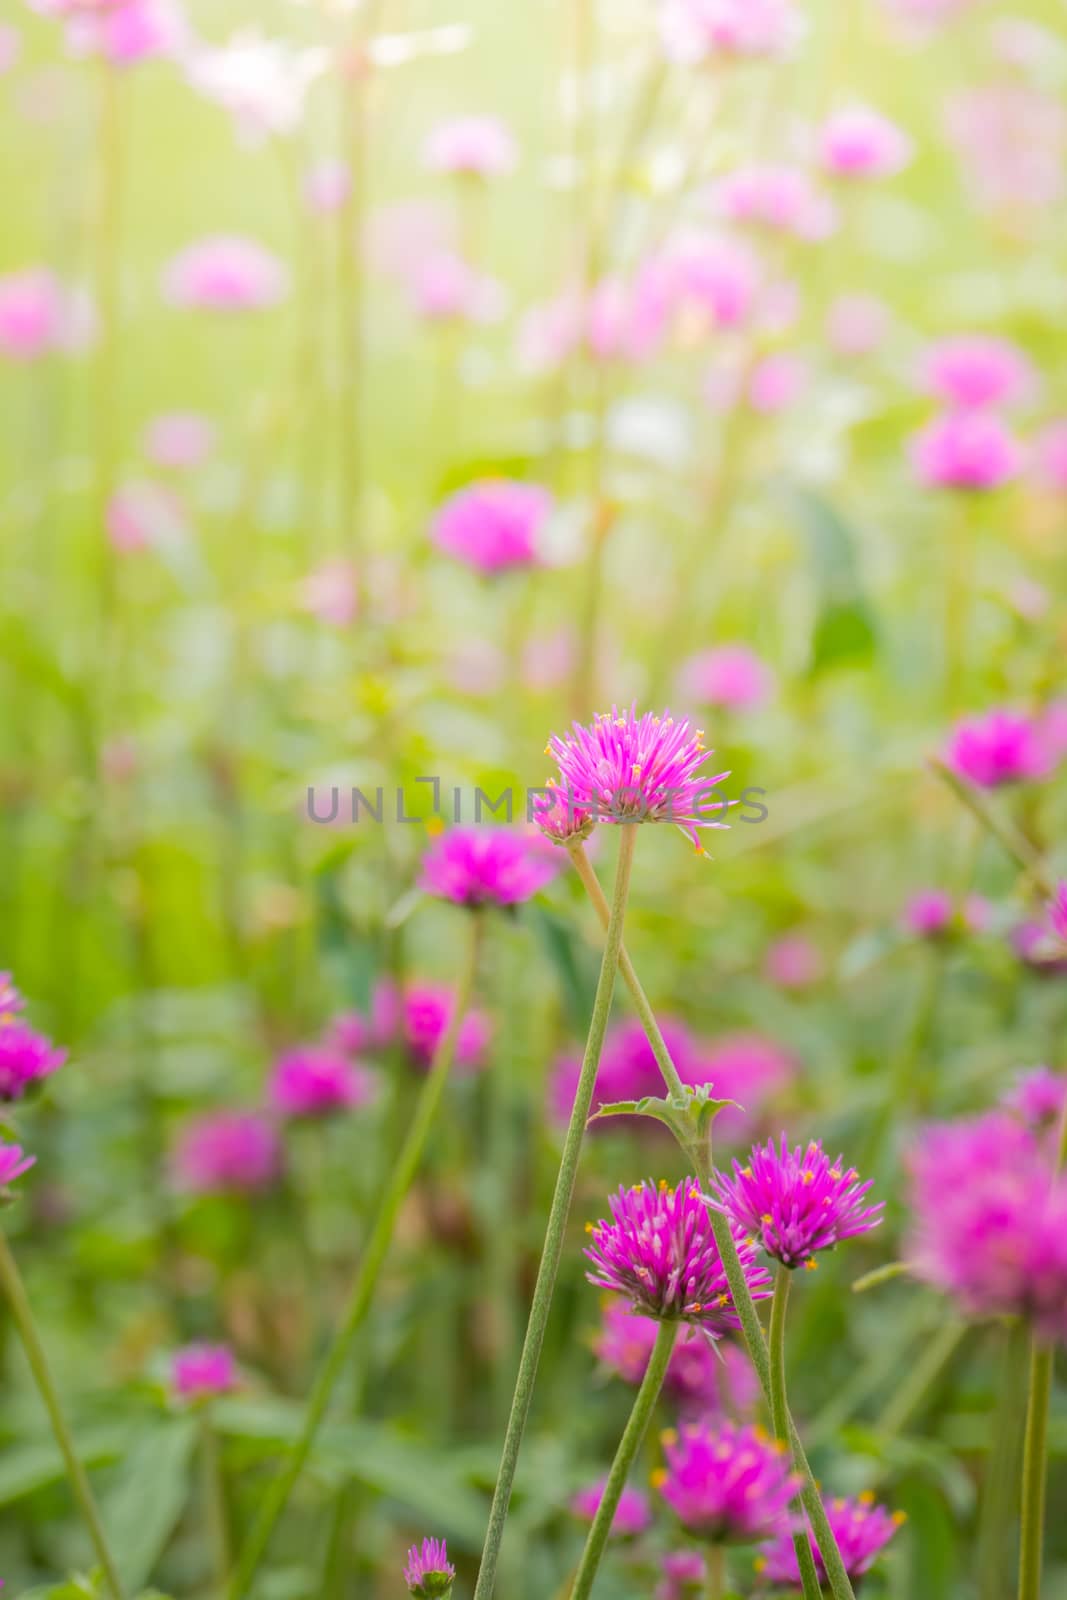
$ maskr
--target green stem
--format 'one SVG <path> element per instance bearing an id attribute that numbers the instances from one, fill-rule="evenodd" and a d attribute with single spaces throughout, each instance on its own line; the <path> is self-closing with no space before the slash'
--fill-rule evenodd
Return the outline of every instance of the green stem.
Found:
<path id="1" fill-rule="evenodd" d="M 709 1546 L 706 1558 L 706 1600 L 721 1600 L 725 1592 L 725 1549 L 720 1543 Z"/>
<path id="2" fill-rule="evenodd" d="M 940 759 L 931 758 L 929 764 L 932 770 L 947 786 L 1033 882 L 1046 898 L 1051 899 L 1055 891 L 1054 883 L 1044 862 L 1025 835 L 991 806 L 985 795 L 968 784 Z"/>
<path id="3" fill-rule="evenodd" d="M 1032 1343 L 1022 1482 L 1022 1513 L 1018 1593 L 1018 1600 L 1040 1600 L 1047 1469 L 1047 1437 L 1054 1355 L 1052 1347 L 1041 1342 L 1035 1336 Z"/>
<path id="4" fill-rule="evenodd" d="M 906 1380 L 888 1402 L 874 1426 L 881 1438 L 888 1439 L 898 1436 L 910 1421 L 929 1391 L 958 1349 L 967 1332 L 966 1323 L 953 1320 L 946 1323 L 933 1338 L 929 1340 L 922 1355 L 909 1370 Z"/>
<path id="5" fill-rule="evenodd" d="M 78 1455 L 62 1409 L 57 1389 L 36 1325 L 22 1278 L 4 1235 L 0 1231 L 0 1285 L 9 1302 L 33 1377 L 49 1416 L 54 1436 L 63 1458 L 73 1494 L 90 1535 L 96 1555 L 115 1600 L 122 1600 L 122 1586 L 116 1564 L 110 1552 L 88 1478 Z"/>
<path id="6" fill-rule="evenodd" d="M 742 1336 L 766 1401 L 770 1402 L 770 1363 L 766 1342 L 727 1218 L 713 1207 L 709 1212 L 712 1230 L 723 1264 L 734 1306 L 742 1327 Z M 800 1497 L 824 1562 L 833 1600 L 854 1600 L 854 1594 L 798 1432 L 790 1420 L 789 1437 L 795 1468 L 804 1480 Z M 627 954 L 620 948 L 619 967 L 630 992 L 668 1089 L 674 1095 L 684 1091 L 649 1003 Z M 570 854 L 602 922 L 606 901 L 580 844 L 570 850 Z M 710 1187 L 712 1166 L 709 1151 L 697 1152 L 697 1174 L 706 1190 Z M 475 1600 L 488 1600 L 488 1596 L 475 1595 Z"/>
<path id="7" fill-rule="evenodd" d="M 979 1600 L 1001 1600 L 1008 1593 L 1010 1581 L 1006 1571 L 1008 1553 L 1011 1547 L 1021 1460 L 1022 1429 L 1029 1350 L 1029 1334 L 1025 1323 L 1021 1319 L 1009 1329 L 1002 1363 L 990 1452 L 987 1459 L 976 1546 L 976 1584 Z"/>
<path id="8" fill-rule="evenodd" d="M 232 1562 L 229 1514 L 220 1442 L 209 1411 L 205 1411 L 201 1420 L 201 1455 L 206 1515 L 214 1549 L 217 1594 L 225 1594 Z"/>
<path id="9" fill-rule="evenodd" d="M 301 1432 L 285 1464 L 263 1498 L 259 1513 L 241 1552 L 229 1592 L 230 1600 L 240 1600 L 248 1591 L 306 1461 L 338 1380 L 351 1357 L 354 1342 L 369 1312 L 402 1205 L 417 1174 L 453 1062 L 459 1030 L 472 996 L 480 944 L 481 913 L 470 913 L 468 950 L 458 983 L 451 1018 L 422 1089 L 398 1157 L 384 1191 L 383 1198 L 339 1326 L 310 1393 Z"/>
<path id="10" fill-rule="evenodd" d="M 588 1120 L 612 999 L 619 960 L 637 825 L 625 824 L 620 827 L 620 844 L 613 898 L 597 988 L 575 1100 L 567 1130 L 521 1355 L 476 1587 L 473 1600 L 491 1600 L 522 1439 L 529 1411 L 574 1189 L 585 1126 Z"/>
<path id="11" fill-rule="evenodd" d="M 643 1441 L 651 1415 L 663 1383 L 680 1324 L 673 1320 L 660 1322 L 653 1350 L 613 1461 L 603 1493 L 588 1535 L 571 1594 L 571 1600 L 588 1600 L 610 1535 L 615 1513 L 635 1459 Z"/>
<path id="12" fill-rule="evenodd" d="M 769 1333 L 770 1385 L 770 1408 L 773 1433 L 782 1446 L 788 1448 L 790 1440 L 790 1415 L 788 1409 L 785 1364 L 785 1334 L 789 1294 L 791 1285 L 791 1269 L 779 1262 L 776 1274 Z M 805 1600 L 820 1600 L 820 1590 L 807 1529 L 805 1524 L 794 1533 L 794 1546 Z"/>

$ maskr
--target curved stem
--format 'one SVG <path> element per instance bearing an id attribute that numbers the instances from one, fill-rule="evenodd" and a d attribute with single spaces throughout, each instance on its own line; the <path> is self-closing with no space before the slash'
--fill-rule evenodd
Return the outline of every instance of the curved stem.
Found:
<path id="1" fill-rule="evenodd" d="M 470 913 L 467 956 L 458 982 L 451 1016 L 421 1091 L 400 1152 L 392 1171 L 340 1324 L 309 1396 L 302 1428 L 285 1464 L 263 1498 L 259 1513 L 242 1550 L 229 1592 L 230 1600 L 238 1600 L 247 1593 L 305 1463 L 339 1377 L 351 1357 L 353 1345 L 369 1311 L 391 1243 L 399 1212 L 417 1173 L 454 1058 L 459 1031 L 473 991 L 480 941 L 481 913 Z"/>
<path id="2" fill-rule="evenodd" d="M 109 1549 L 99 1514 L 85 1470 L 77 1454 L 69 1428 L 63 1413 L 57 1388 L 38 1332 L 24 1284 L 5 1236 L 0 1231 L 0 1286 L 9 1302 L 33 1377 L 48 1414 L 56 1442 L 62 1455 L 73 1494 L 87 1528 L 109 1589 L 116 1600 L 122 1600 L 122 1586 L 117 1567 Z"/>
<path id="3" fill-rule="evenodd" d="M 620 958 L 622 936 L 637 826 L 623 824 L 620 829 L 620 844 L 613 898 L 597 988 L 575 1100 L 567 1130 L 521 1355 L 476 1587 L 473 1600 L 491 1600 L 522 1439 L 529 1411 L 576 1179 L 583 1136 L 590 1109 Z"/>
<path id="4" fill-rule="evenodd" d="M 788 1301 L 791 1283 L 791 1270 L 780 1262 L 776 1274 L 769 1333 L 770 1384 L 770 1404 L 772 1427 L 776 1439 L 788 1449 L 790 1439 L 790 1417 L 788 1408 L 785 1369 L 785 1335 Z M 794 1534 L 794 1546 L 805 1600 L 820 1600 L 820 1588 L 813 1559 L 807 1526 L 803 1525 Z"/>
<path id="5" fill-rule="evenodd" d="M 679 1327 L 678 1321 L 661 1321 L 651 1355 L 610 1470 L 603 1494 L 588 1535 L 571 1594 L 571 1600 L 588 1600 L 611 1530 L 617 1508 L 631 1469 L 646 1432 L 651 1415 L 663 1383 Z"/>
<path id="6" fill-rule="evenodd" d="M 1022 1481 L 1022 1513 L 1018 1593 L 1019 1600 L 1040 1600 L 1043 1536 L 1046 1494 L 1048 1417 L 1053 1369 L 1053 1349 L 1035 1339 L 1032 1344 Z"/>

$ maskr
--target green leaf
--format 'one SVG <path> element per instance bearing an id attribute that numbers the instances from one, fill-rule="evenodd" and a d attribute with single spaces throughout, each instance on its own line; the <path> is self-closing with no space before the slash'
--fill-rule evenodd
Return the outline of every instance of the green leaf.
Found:
<path id="1" fill-rule="evenodd" d="M 188 1502 L 192 1463 L 198 1435 L 197 1421 L 190 1417 L 172 1418 L 141 1435 L 125 1459 L 117 1482 L 113 1485 L 102 1506 L 102 1518 L 112 1544 L 126 1589 L 140 1589 L 148 1580 L 161 1557 Z"/>
<path id="2" fill-rule="evenodd" d="M 793 506 L 807 536 L 811 565 L 817 592 L 811 652 L 811 672 L 815 674 L 842 665 L 858 665 L 870 659 L 878 642 L 874 614 L 864 594 L 859 555 L 859 535 L 830 502 L 809 488 L 792 493 Z"/>
<path id="3" fill-rule="evenodd" d="M 0 1506 L 6 1506 L 62 1480 L 66 1474 L 62 1456 L 50 1439 L 5 1449 L 0 1460 Z M 77 1435 L 76 1445 L 84 1464 L 89 1467 L 121 1456 L 129 1441 L 129 1427 L 110 1426 Z"/>

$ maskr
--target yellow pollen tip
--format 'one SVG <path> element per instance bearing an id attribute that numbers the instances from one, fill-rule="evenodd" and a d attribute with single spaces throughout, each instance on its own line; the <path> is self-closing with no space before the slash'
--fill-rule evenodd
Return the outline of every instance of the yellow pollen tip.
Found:
<path id="1" fill-rule="evenodd" d="M 765 1224 L 769 1224 L 773 1222 L 772 1214 L 768 1213 L 764 1213 L 761 1218 L 761 1221 Z"/>
<path id="2" fill-rule="evenodd" d="M 761 1573 L 766 1569 L 767 1561 L 765 1557 L 757 1557 L 754 1561 L 753 1565 L 756 1572 Z"/>
<path id="3" fill-rule="evenodd" d="M 813 1258 L 809 1258 L 805 1263 L 805 1270 L 810 1271 L 814 1271 L 818 1269 L 818 1262 Z"/>
<path id="4" fill-rule="evenodd" d="M 892 1521 L 898 1526 L 903 1525 L 907 1520 L 907 1514 L 902 1511 L 898 1510 L 892 1513 Z"/>
<path id="5" fill-rule="evenodd" d="M 594 1231 L 594 1226 L 592 1222 L 585 1222 L 585 1233 L 591 1235 Z"/>
<path id="6" fill-rule="evenodd" d="M 725 1293 L 720 1294 L 717 1300 L 717 1304 L 720 1308 L 724 1308 L 728 1306 L 730 1302 L 729 1294 Z"/>
<path id="7" fill-rule="evenodd" d="M 839 1181 L 843 1175 L 839 1168 L 829 1168 L 829 1174 L 835 1181 Z"/>
<path id="8" fill-rule="evenodd" d="M 674 1445 L 678 1439 L 678 1435 L 675 1429 L 669 1428 L 662 1431 L 660 1435 L 661 1443 L 666 1446 Z"/>
<path id="9" fill-rule="evenodd" d="M 865 1505 L 873 1504 L 875 1500 L 875 1496 L 872 1490 L 866 1490 L 861 1492 L 858 1496 L 859 1503 Z"/>
<path id="10" fill-rule="evenodd" d="M 654 1488 L 659 1488 L 668 1480 L 668 1473 L 664 1468 L 658 1468 L 650 1476 L 650 1482 Z"/>
<path id="11" fill-rule="evenodd" d="M 699 1189 L 695 1188 L 691 1188 L 688 1192 L 690 1199 L 697 1199 L 701 1198 L 701 1193 Z"/>
<path id="12" fill-rule="evenodd" d="M 807 1185 L 811 1184 L 814 1180 L 814 1173 L 809 1169 L 805 1169 L 802 1174 L 802 1181 Z"/>

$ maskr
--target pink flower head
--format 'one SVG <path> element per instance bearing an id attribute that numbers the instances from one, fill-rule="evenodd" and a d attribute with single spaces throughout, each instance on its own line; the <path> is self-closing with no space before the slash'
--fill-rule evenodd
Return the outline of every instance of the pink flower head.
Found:
<path id="1" fill-rule="evenodd" d="M 556 875 L 560 864 L 525 836 L 505 827 L 452 827 L 432 843 L 424 858 L 418 886 L 431 895 L 471 908 L 493 905 L 500 907 L 516 905 L 534 896 Z"/>
<path id="2" fill-rule="evenodd" d="M 505 303 L 503 289 L 497 281 L 477 271 L 455 252 L 436 252 L 421 259 L 409 274 L 414 311 L 427 322 L 442 323 L 461 321 L 488 323 L 499 317 Z"/>
<path id="3" fill-rule="evenodd" d="M 430 534 L 437 547 L 485 574 L 538 564 L 538 542 L 554 504 L 550 492 L 536 485 L 503 478 L 477 480 L 452 495 L 437 509 Z"/>
<path id="4" fill-rule="evenodd" d="M 1041 433 L 1037 442 L 1035 456 L 1038 473 L 1045 486 L 1058 494 L 1067 494 L 1067 419 L 1060 419 L 1048 425 Z"/>
<path id="5" fill-rule="evenodd" d="M 884 342 L 890 328 L 890 314 L 885 302 L 871 295 L 853 293 L 838 297 L 830 306 L 827 321 L 827 338 L 833 350 L 842 357 L 860 357 L 870 354 Z"/>
<path id="6" fill-rule="evenodd" d="M 1067 945 L 1067 882 L 1061 882 L 1056 885 L 1054 893 L 1047 907 L 1047 915 L 1049 928 L 1052 935 L 1061 945 Z"/>
<path id="7" fill-rule="evenodd" d="M 1067 1105 L 1067 1076 L 1053 1072 L 1046 1066 L 1039 1066 L 1021 1075 L 1002 1103 L 1018 1114 L 1029 1129 L 1039 1133 L 1058 1125 Z"/>
<path id="8" fill-rule="evenodd" d="M 727 710 L 756 710 L 766 702 L 774 691 L 774 676 L 765 661 L 746 645 L 718 645 L 689 658 L 681 668 L 680 683 L 685 696 L 708 706 L 720 706 Z"/>
<path id="9" fill-rule="evenodd" d="M 789 352 L 779 352 L 764 357 L 757 362 L 749 375 L 747 397 L 750 407 L 760 415 L 775 415 L 793 406 L 800 398 L 808 384 L 808 367 L 802 359 Z"/>
<path id="10" fill-rule="evenodd" d="M 25 1154 L 21 1146 L 0 1142 L 0 1198 L 2 1198 L 5 1190 L 35 1164 L 36 1158 Z"/>
<path id="11" fill-rule="evenodd" d="M 113 0 L 105 5 L 68 7 L 68 41 L 74 53 L 99 55 L 118 67 L 130 66 L 144 59 L 174 53 L 184 42 L 186 35 L 185 21 L 176 0 Z"/>
<path id="12" fill-rule="evenodd" d="M 664 1383 L 664 1392 L 686 1414 L 716 1415 L 747 1411 L 756 1401 L 759 1384 L 745 1352 L 726 1339 L 713 1346 L 700 1328 L 684 1327 L 680 1333 L 671 1355 Z M 635 1313 L 614 1297 L 604 1305 L 602 1325 L 593 1347 L 601 1365 L 635 1387 L 642 1381 L 656 1340 L 658 1323 L 653 1319 Z"/>
<path id="13" fill-rule="evenodd" d="M 855 1583 L 866 1574 L 905 1520 L 904 1513 L 890 1513 L 875 1502 L 872 1494 L 865 1492 L 853 1500 L 838 1498 L 826 1503 L 827 1515 L 848 1576 Z M 757 1567 L 764 1582 L 797 1590 L 801 1589 L 801 1578 L 791 1531 L 782 1531 L 757 1560 Z M 823 1587 L 829 1582 L 820 1552 L 809 1535 L 818 1581 Z"/>
<path id="14" fill-rule="evenodd" d="M 254 1112 L 221 1111 L 206 1114 L 187 1123 L 181 1132 L 174 1153 L 174 1173 L 178 1187 L 193 1194 L 226 1193 L 259 1193 L 273 1188 L 282 1173 L 283 1157 L 279 1135 L 268 1120 Z"/>
<path id="15" fill-rule="evenodd" d="M 516 143 L 510 131 L 502 121 L 492 116 L 466 116 L 441 123 L 429 134 L 424 151 L 425 164 L 431 171 L 484 178 L 508 175 L 517 165 L 518 153 Z"/>
<path id="16" fill-rule="evenodd" d="M 783 935 L 768 946 L 765 957 L 764 968 L 768 980 L 781 988 L 789 990 L 805 989 L 820 981 L 824 971 L 823 958 L 817 946 L 803 934 L 796 933 Z"/>
<path id="17" fill-rule="evenodd" d="M 687 1179 L 672 1189 L 666 1182 L 638 1184 L 609 1197 L 612 1219 L 588 1227 L 591 1243 L 584 1253 L 595 1270 L 586 1274 L 591 1283 L 626 1297 L 637 1311 L 660 1320 L 682 1320 L 700 1328 L 713 1339 L 739 1324 L 711 1226 L 706 1199 L 693 1179 Z M 754 1247 L 743 1230 L 731 1224 L 744 1274 L 754 1299 L 765 1298 L 770 1292 L 770 1276 L 756 1263 Z"/>
<path id="18" fill-rule="evenodd" d="M 789 0 L 660 0 L 660 29 L 665 52 L 670 60 L 693 64 L 718 56 L 749 58 L 777 56 L 788 52 L 801 32 L 799 14 Z"/>
<path id="19" fill-rule="evenodd" d="M 745 322 L 752 310 L 759 281 L 759 265 L 751 250 L 737 240 L 712 236 L 687 240 L 675 247 L 667 259 L 673 288 L 673 298 L 685 308 L 697 307 L 704 311 L 715 329 L 736 328 Z"/>
<path id="20" fill-rule="evenodd" d="M 634 1538 L 646 1531 L 651 1525 L 652 1518 L 647 1498 L 642 1492 L 630 1486 L 624 1486 L 612 1520 L 610 1535 L 617 1538 Z M 605 1477 L 579 1491 L 571 1498 L 570 1509 L 579 1519 L 592 1523 L 598 1511 L 608 1482 Z"/>
<path id="21" fill-rule="evenodd" d="M 585 305 L 583 320 L 579 303 L 580 326 L 584 320 L 584 339 L 589 352 L 598 360 L 640 362 L 654 354 L 664 334 L 671 307 L 672 275 L 662 263 L 650 259 L 631 281 L 613 277 L 603 279 L 595 285 Z"/>
<path id="22" fill-rule="evenodd" d="M 1016 955 L 1035 975 L 1045 977 L 1059 977 L 1067 974 L 1067 953 L 1061 954 L 1049 936 L 1048 929 L 1043 922 L 1025 921 L 1013 929 L 1010 936 L 1011 945 Z"/>
<path id="23" fill-rule="evenodd" d="M 924 367 L 925 387 L 952 407 L 962 410 L 980 410 L 1025 399 L 1035 388 L 1035 375 L 1029 360 L 1016 344 L 1002 337 L 965 334 L 946 338 L 936 343 L 927 353 Z"/>
<path id="24" fill-rule="evenodd" d="M 596 1110 L 605 1105 L 662 1093 L 662 1077 L 643 1027 L 636 1019 L 613 1023 L 608 1029 L 594 1087 L 592 1109 Z M 699 1047 L 685 1024 L 669 1015 L 658 1018 L 669 1055 L 686 1081 L 695 1081 L 700 1059 Z M 580 1059 L 567 1055 L 557 1062 L 550 1081 L 550 1103 L 553 1119 L 561 1126 L 566 1126 L 572 1111 L 580 1073 Z M 686 1078 L 687 1070 L 694 1075 L 693 1080 Z"/>
<path id="25" fill-rule="evenodd" d="M 707 1577 L 706 1562 L 699 1552 L 686 1550 L 670 1552 L 664 1555 L 661 1565 L 662 1579 L 655 1592 L 655 1600 L 685 1600 L 688 1596 L 693 1600 L 702 1589 Z"/>
<path id="26" fill-rule="evenodd" d="M 959 410 L 937 417 L 911 438 L 912 460 L 919 481 L 926 487 L 976 491 L 990 491 L 999 488 L 1019 474 L 1024 460 L 1022 447 L 1004 422 L 994 413 L 977 410 Z"/>
<path id="27" fill-rule="evenodd" d="M 1010 1113 L 996 1110 L 980 1117 L 927 1127 L 910 1155 L 912 1225 L 907 1255 L 916 1273 L 955 1299 L 966 1313 L 974 1317 L 1024 1316 L 1043 1338 L 1067 1339 L 1067 1178 L 1055 1175 L 1035 1135 Z"/>
<path id="28" fill-rule="evenodd" d="M 391 1031 L 399 1031 L 406 1049 L 414 1064 L 421 1068 L 429 1068 L 452 1016 L 455 1002 L 453 992 L 445 986 L 419 983 L 408 988 L 391 1023 Z M 491 1026 L 485 1014 L 476 1010 L 468 1010 L 461 1021 L 456 1049 L 456 1065 L 460 1070 L 474 1071 L 484 1064 L 491 1038 Z M 387 1008 L 395 1005 L 395 990 L 381 985 L 375 998 L 376 1030 L 380 1034 L 387 1026 Z"/>
<path id="29" fill-rule="evenodd" d="M 67 1052 L 54 1046 L 51 1041 L 28 1026 L 17 1013 L 15 1002 L 21 1000 L 8 981 L 6 992 L 13 997 L 8 1006 L 0 1011 L 0 1104 L 18 1101 L 34 1086 L 63 1066 L 67 1058 Z"/>
<path id="30" fill-rule="evenodd" d="M 909 163 L 913 149 L 911 140 L 895 123 L 870 107 L 857 105 L 834 112 L 823 125 L 820 136 L 820 152 L 823 168 L 834 176 L 846 178 L 877 178 L 895 175 Z"/>
<path id="31" fill-rule="evenodd" d="M 275 1111 L 287 1118 L 316 1118 L 368 1104 L 374 1097 L 377 1085 L 372 1074 L 330 1047 L 305 1046 L 284 1053 L 276 1062 L 270 1082 L 270 1102 Z"/>
<path id="32" fill-rule="evenodd" d="M 149 425 L 145 434 L 145 452 L 157 466 L 172 469 L 189 469 L 200 465 L 211 453 L 215 446 L 217 435 L 215 424 L 206 416 L 192 412 L 175 412 L 157 416 Z"/>
<path id="33" fill-rule="evenodd" d="M 84 347 L 92 331 L 91 313 L 84 299 L 64 288 L 52 272 L 44 268 L 32 268 L 0 278 L 0 357 L 23 362 L 33 361 L 57 350 L 70 351 Z"/>
<path id="34" fill-rule="evenodd" d="M 171 1367 L 171 1386 L 175 1397 L 184 1402 L 201 1401 L 232 1392 L 237 1386 L 236 1364 L 231 1349 L 222 1345 L 193 1344 L 177 1351 L 173 1357 Z"/>
<path id="35" fill-rule="evenodd" d="M 717 786 L 730 774 L 723 772 L 711 778 L 698 772 L 711 753 L 704 749 L 702 731 L 692 729 L 688 719 L 675 720 L 666 710 L 662 716 L 646 713 L 639 718 L 634 707 L 621 714 L 614 706 L 610 714 L 597 714 L 590 725 L 573 724 L 571 733 L 550 738 L 546 753 L 555 757 L 559 770 L 559 786 L 570 804 L 600 820 L 614 824 L 673 822 L 703 854 L 698 829 L 726 827 L 718 818 L 729 803 L 716 794 Z"/>
<path id="36" fill-rule="evenodd" d="M 283 300 L 288 288 L 288 275 L 285 266 L 270 252 L 254 240 L 239 235 L 219 235 L 206 238 L 188 247 L 170 262 L 163 276 L 163 296 L 174 306 L 225 312 L 266 309 Z"/>
<path id="37" fill-rule="evenodd" d="M 10 973 L 0 971 L 0 1022 L 7 1020 L 14 1014 L 21 1013 L 25 1009 L 26 1001 L 16 986 Z"/>
<path id="38" fill-rule="evenodd" d="M 1046 775 L 1050 767 L 1049 753 L 1034 719 L 1009 710 L 998 709 L 963 721 L 954 726 L 944 758 L 957 775 L 980 788 L 988 788 L 1036 779 Z"/>
<path id="39" fill-rule="evenodd" d="M 702 1051 L 698 1064 L 677 1063 L 684 1082 L 692 1086 L 711 1085 L 717 1099 L 735 1101 L 736 1105 L 725 1107 L 716 1118 L 715 1131 L 718 1136 L 734 1139 L 748 1135 L 768 1104 L 782 1093 L 796 1077 L 796 1063 L 792 1055 L 773 1039 L 754 1032 L 738 1032 L 722 1036 Z"/>
<path id="40" fill-rule="evenodd" d="M 911 896 L 905 906 L 902 919 L 905 930 L 919 938 L 936 938 L 947 932 L 951 926 L 954 914 L 954 904 L 952 896 L 946 891 L 935 889 L 924 889 Z"/>
<path id="41" fill-rule="evenodd" d="M 334 214 L 344 209 L 350 198 L 352 186 L 350 170 L 344 163 L 336 160 L 323 160 L 309 168 L 304 177 L 303 198 L 309 210 L 323 216 Z"/>
<path id="42" fill-rule="evenodd" d="M 687 1424 L 663 1436 L 665 1465 L 653 1479 L 664 1500 L 689 1532 L 712 1543 L 751 1543 L 791 1527 L 788 1508 L 800 1481 L 791 1471 L 787 1448 L 779 1441 L 769 1439 L 763 1429 L 724 1422 Z"/>
<path id="43" fill-rule="evenodd" d="M 715 187 L 713 198 L 723 214 L 734 222 L 753 224 L 811 241 L 823 239 L 833 232 L 836 225 L 836 213 L 832 204 L 814 185 L 808 173 L 801 168 L 782 165 L 763 164 L 740 167 L 721 180 Z"/>
<path id="44" fill-rule="evenodd" d="M 783 1134 L 779 1147 L 770 1139 L 765 1146 L 753 1146 L 748 1164 L 743 1169 L 735 1159 L 732 1178 L 718 1172 L 714 1181 L 722 1209 L 736 1227 L 759 1239 L 767 1253 L 791 1269 L 812 1263 L 816 1254 L 880 1225 L 885 1203 L 870 1206 L 865 1202 L 873 1181 L 860 1182 L 855 1169 L 843 1167 L 840 1156 L 832 1163 L 816 1140 L 790 1151 Z"/>
<path id="45" fill-rule="evenodd" d="M 105 528 L 112 548 L 122 554 L 136 553 L 151 548 L 172 548 L 186 537 L 187 527 L 180 501 L 168 486 L 145 479 L 130 479 L 120 485 L 111 496 L 105 512 Z"/>
<path id="46" fill-rule="evenodd" d="M 301 600 L 304 609 L 322 623 L 341 628 L 349 627 L 358 614 L 358 581 L 355 567 L 346 560 L 331 560 L 320 565 L 303 580 L 300 590 Z"/>
<path id="47" fill-rule="evenodd" d="M 404 1573 L 404 1579 L 410 1593 L 418 1600 L 448 1600 L 456 1574 L 454 1566 L 448 1560 L 446 1544 L 444 1540 L 425 1538 L 421 1546 L 413 1545 L 408 1552 Z"/>
<path id="48" fill-rule="evenodd" d="M 1014 219 L 1059 206 L 1064 192 L 1064 157 L 1067 146 L 1067 114 L 1058 87 L 1040 88 L 1036 85 L 1000 77 L 974 86 L 950 100 L 946 117 L 947 132 L 957 152 L 972 199 L 981 210 Z"/>

